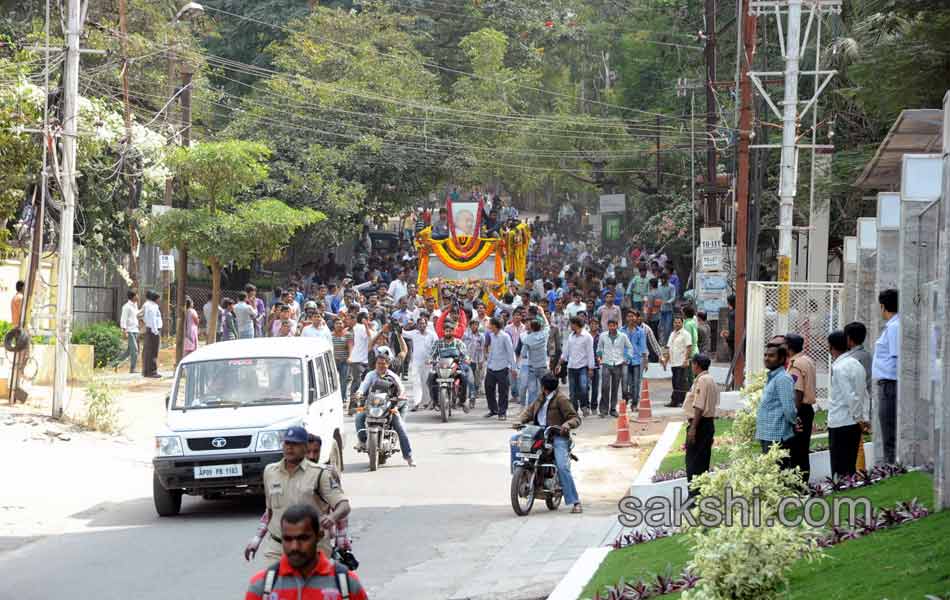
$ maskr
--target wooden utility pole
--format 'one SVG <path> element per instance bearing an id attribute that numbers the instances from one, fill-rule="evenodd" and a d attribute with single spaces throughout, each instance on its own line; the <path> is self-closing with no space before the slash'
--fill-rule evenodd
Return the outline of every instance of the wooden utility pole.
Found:
<path id="1" fill-rule="evenodd" d="M 705 0 L 705 57 L 707 78 L 706 85 L 707 158 L 707 165 L 705 186 L 704 227 L 714 227 L 720 225 L 719 194 L 717 188 L 717 153 L 714 141 L 717 124 L 717 103 L 715 93 L 717 67 L 716 62 L 716 16 L 717 4 L 716 0 Z"/>
<path id="2" fill-rule="evenodd" d="M 127 6 L 127 0 L 119 0 L 118 4 L 119 12 L 119 24 L 121 39 L 121 48 L 123 64 L 122 71 L 122 84 L 124 108 L 125 141 L 125 154 L 123 158 L 123 167 L 127 169 L 132 159 L 131 155 L 133 143 L 132 120 L 129 91 L 129 73 L 130 65 L 128 53 Z M 127 174 L 126 181 L 129 197 L 127 209 L 127 217 L 130 242 L 129 267 L 130 289 L 138 291 L 141 295 L 138 257 L 139 251 L 139 239 L 132 213 L 137 206 L 137 193 L 135 177 Z"/>
<path id="3" fill-rule="evenodd" d="M 176 364 L 182 360 L 185 329 L 185 301 L 186 295 L 188 254 L 186 245 L 182 244 L 178 250 L 177 281 L 177 291 L 176 295 L 177 303 L 176 352 Z M 187 148 L 190 144 L 191 132 L 191 93 L 193 70 L 187 61 L 180 62 L 182 73 L 181 109 L 182 134 L 182 146 Z M 187 194 L 181 204 L 181 208 L 188 208 Z"/>
<path id="4" fill-rule="evenodd" d="M 736 224 L 736 281 L 735 330 L 734 334 L 737 345 L 742 344 L 746 329 L 746 301 L 748 277 L 748 266 L 750 166 L 750 148 L 753 114 L 753 90 L 749 72 L 753 64 L 756 48 L 756 27 L 757 19 L 749 11 L 750 0 L 743 0 L 741 13 L 742 41 L 739 83 L 740 114 L 739 121 L 739 137 L 737 161 L 736 199 L 737 203 Z M 746 358 L 744 350 L 737 346 L 738 357 L 735 362 L 734 379 L 738 388 L 744 383 L 744 365 Z"/>

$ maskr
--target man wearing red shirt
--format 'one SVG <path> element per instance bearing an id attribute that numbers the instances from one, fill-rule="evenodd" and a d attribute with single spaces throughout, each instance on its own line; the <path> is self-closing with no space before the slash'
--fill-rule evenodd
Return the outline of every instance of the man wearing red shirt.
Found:
<path id="1" fill-rule="evenodd" d="M 320 527 L 320 514 L 314 506 L 307 504 L 297 504 L 288 508 L 282 516 L 281 523 L 283 554 L 279 562 L 265 570 L 257 573 L 251 580 L 244 600 L 369 600 L 357 576 L 343 565 L 327 558 L 317 547 L 322 534 Z"/>

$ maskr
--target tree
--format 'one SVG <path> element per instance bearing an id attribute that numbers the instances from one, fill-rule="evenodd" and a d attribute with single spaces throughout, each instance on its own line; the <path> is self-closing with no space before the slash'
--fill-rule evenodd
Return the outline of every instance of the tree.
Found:
<path id="1" fill-rule="evenodd" d="M 182 184 L 183 192 L 191 201 L 193 208 L 175 210 L 151 220 L 146 232 L 147 239 L 153 243 L 187 249 L 207 263 L 212 270 L 212 306 L 220 306 L 221 269 L 225 262 L 233 261 L 240 267 L 248 267 L 254 259 L 271 260 L 277 258 L 295 232 L 324 218 L 322 214 L 310 209 L 293 209 L 278 200 L 265 199 L 239 204 L 241 195 L 250 191 L 267 176 L 268 168 L 263 162 L 271 153 L 265 145 L 252 142 L 231 140 L 222 142 L 199 143 L 189 148 L 179 148 L 169 158 L 169 164 Z M 213 344 L 217 327 L 217 310 L 212 310 L 209 325 L 208 342 Z"/>

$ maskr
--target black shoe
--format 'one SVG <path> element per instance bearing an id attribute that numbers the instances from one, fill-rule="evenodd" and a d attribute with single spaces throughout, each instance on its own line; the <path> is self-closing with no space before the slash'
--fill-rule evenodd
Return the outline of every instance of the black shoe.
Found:
<path id="1" fill-rule="evenodd" d="M 485 413 L 484 418 L 490 418 L 498 416 L 497 413 L 493 412 L 490 412 L 486 414 Z"/>
<path id="2" fill-rule="evenodd" d="M 503 414 L 497 416 L 500 421 L 506 421 L 507 419 L 507 415 Z"/>
<path id="3" fill-rule="evenodd" d="M 611 417 L 615 417 L 615 418 L 619 416 L 617 411 L 615 410 L 613 410 L 609 413 Z"/>
<path id="4" fill-rule="evenodd" d="M 601 418 L 605 418 L 607 417 L 607 413 L 599 413 L 599 417 Z"/>

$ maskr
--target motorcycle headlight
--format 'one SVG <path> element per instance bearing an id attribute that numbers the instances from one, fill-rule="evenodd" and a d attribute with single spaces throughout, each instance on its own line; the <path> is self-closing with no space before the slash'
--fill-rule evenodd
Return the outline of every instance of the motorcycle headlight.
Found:
<path id="1" fill-rule="evenodd" d="M 519 448 L 521 452 L 527 453 L 532 452 L 533 439 L 529 438 L 519 438 Z"/>
<path id="2" fill-rule="evenodd" d="M 442 378 L 448 378 L 452 376 L 452 369 L 450 368 L 439 368 L 439 376 Z"/>
<path id="3" fill-rule="evenodd" d="M 258 434 L 256 449 L 257 452 L 269 452 L 281 450 L 283 441 L 284 430 L 271 430 L 269 431 L 263 431 Z"/>
<path id="4" fill-rule="evenodd" d="M 156 437 L 156 456 L 162 457 L 169 456 L 183 456 L 183 450 L 180 437 L 176 436 L 170 436 L 168 437 Z"/>
<path id="5" fill-rule="evenodd" d="M 380 418 L 384 416 L 385 412 L 385 407 L 377 405 L 374 405 L 369 408 L 367 412 L 369 418 Z"/>

